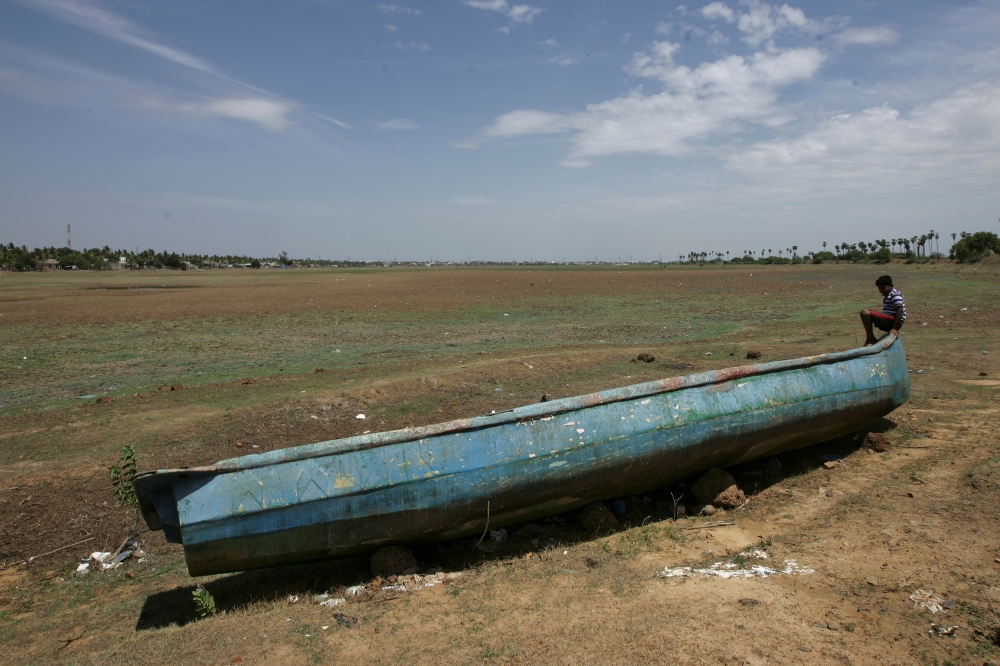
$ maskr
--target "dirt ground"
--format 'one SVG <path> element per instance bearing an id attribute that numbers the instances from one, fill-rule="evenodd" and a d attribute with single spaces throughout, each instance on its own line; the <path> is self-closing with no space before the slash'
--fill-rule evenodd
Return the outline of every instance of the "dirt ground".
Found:
<path id="1" fill-rule="evenodd" d="M 1000 283 L 998 266 L 942 264 L 631 269 L 232 271 L 0 275 L 0 642 L 0 663 L 305 663 L 669 664 L 735 663 L 1000 664 L 1000 404 Z M 198 579 L 188 577 L 181 552 L 116 504 L 108 471 L 125 443 L 136 447 L 140 469 L 203 464 L 238 455 L 359 434 L 359 411 L 372 431 L 424 424 L 669 376 L 740 364 L 751 349 L 772 360 L 854 347 L 863 339 L 856 312 L 881 300 L 871 282 L 889 271 L 908 300 L 904 337 L 912 383 L 911 402 L 854 435 L 730 470 L 749 498 L 744 510 L 673 520 L 671 494 L 693 504 L 688 486 L 679 483 L 631 498 L 619 528 L 594 535 L 584 530 L 577 513 L 507 529 L 510 537 L 491 552 L 473 549 L 475 539 L 415 549 L 422 570 L 463 572 L 453 580 L 409 592 L 371 590 L 335 608 L 319 606 L 312 597 L 356 585 L 374 586 L 366 558 Z M 657 577 L 665 568 L 745 562 L 748 546 L 766 552 L 768 567 L 792 560 L 811 571 L 759 578 Z M 146 554 L 112 571 L 78 576 L 73 569 L 92 550 L 115 550 L 135 530 Z M 191 597 L 199 583 L 213 595 L 220 613 L 201 619 Z M 934 614 L 909 599 L 920 590 L 936 593 L 946 607 Z M 882 454 L 863 447 L 866 432 L 882 432 L 892 445 Z M 641 351 L 655 356 L 653 363 L 630 363 Z"/>

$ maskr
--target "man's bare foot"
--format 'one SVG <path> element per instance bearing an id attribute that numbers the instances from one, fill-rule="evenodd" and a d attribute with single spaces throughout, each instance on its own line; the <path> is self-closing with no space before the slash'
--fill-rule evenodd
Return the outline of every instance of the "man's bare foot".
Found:
<path id="1" fill-rule="evenodd" d="M 868 339 L 863 346 L 865 346 L 865 347 L 874 345 L 877 341 L 876 339 L 872 338 L 873 339 Z"/>

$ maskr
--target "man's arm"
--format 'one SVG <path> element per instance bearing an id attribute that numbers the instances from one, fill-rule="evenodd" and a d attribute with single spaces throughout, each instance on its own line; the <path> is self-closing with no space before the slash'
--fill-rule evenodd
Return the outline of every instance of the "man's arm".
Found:
<path id="1" fill-rule="evenodd" d="M 898 335 L 900 329 L 902 324 L 903 307 L 899 306 L 896 310 L 894 318 L 894 322 L 892 327 L 892 331 Z"/>

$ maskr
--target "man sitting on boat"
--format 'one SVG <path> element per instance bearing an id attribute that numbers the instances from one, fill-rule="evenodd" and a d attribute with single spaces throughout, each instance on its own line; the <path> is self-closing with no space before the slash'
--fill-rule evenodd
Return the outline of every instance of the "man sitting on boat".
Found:
<path id="1" fill-rule="evenodd" d="M 870 346 L 877 342 L 873 332 L 873 327 L 886 332 L 890 332 L 897 335 L 906 318 L 905 304 L 901 293 L 893 287 L 892 278 L 888 275 L 883 275 L 876 280 L 875 285 L 883 296 L 883 307 L 881 313 L 866 309 L 861 309 L 860 314 L 866 333 L 866 339 L 865 346 Z"/>

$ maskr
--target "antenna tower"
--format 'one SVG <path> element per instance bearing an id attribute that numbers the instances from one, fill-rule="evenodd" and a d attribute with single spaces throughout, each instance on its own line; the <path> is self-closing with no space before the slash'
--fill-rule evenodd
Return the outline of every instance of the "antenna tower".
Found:
<path id="1" fill-rule="evenodd" d="M 71 248 L 72 247 L 71 242 L 71 225 L 67 223 L 67 248 Z"/>

